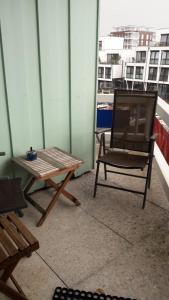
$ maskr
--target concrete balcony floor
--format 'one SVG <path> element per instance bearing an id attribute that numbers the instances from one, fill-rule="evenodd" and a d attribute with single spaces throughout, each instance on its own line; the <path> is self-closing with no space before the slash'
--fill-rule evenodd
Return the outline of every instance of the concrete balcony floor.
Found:
<path id="1" fill-rule="evenodd" d="M 37 229 L 35 225 L 41 215 L 30 205 L 24 212 L 24 216 L 22 220 L 39 240 L 40 248 L 29 258 L 23 259 L 15 270 L 14 274 L 28 298 L 34 300 L 50 300 L 56 286 L 66 286 L 74 288 L 95 291 L 99 288 L 108 294 L 145 300 L 169 300 L 169 203 L 165 195 L 155 166 L 153 168 L 151 189 L 148 193 L 148 199 L 145 210 L 141 210 L 142 197 L 134 194 L 106 188 L 98 187 L 96 199 L 92 198 L 95 174 L 93 171 L 71 181 L 68 188 L 82 202 L 80 207 L 73 206 L 62 195 L 43 225 Z M 109 174 L 109 181 L 115 181 L 119 185 L 131 185 L 141 189 L 141 180 Z M 41 204 L 46 205 L 52 190 L 40 191 L 34 196 Z M 1 294 L 0 299 L 7 299 Z"/>

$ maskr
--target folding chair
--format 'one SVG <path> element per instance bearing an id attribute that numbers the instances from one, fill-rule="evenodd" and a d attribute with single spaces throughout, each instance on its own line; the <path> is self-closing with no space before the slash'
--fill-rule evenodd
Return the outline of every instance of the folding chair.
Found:
<path id="1" fill-rule="evenodd" d="M 105 133 L 101 134 L 99 151 L 98 155 L 94 191 L 94 198 L 96 195 L 97 186 L 102 186 L 139 194 L 143 195 L 143 201 L 142 208 L 145 207 L 147 193 L 147 189 L 150 188 L 152 166 L 154 146 L 155 136 L 153 136 L 153 129 L 157 98 L 157 91 L 146 91 L 124 90 L 116 90 L 114 96 L 114 104 L 112 120 L 112 124 L 109 147 L 105 146 Z M 111 185 L 109 184 L 98 182 L 99 168 L 101 163 L 103 163 L 105 180 L 107 179 L 107 172 L 144 179 L 145 183 L 144 191 L 140 191 Z M 107 166 L 123 169 L 135 169 L 143 171 L 146 167 L 147 168 L 145 176 L 136 175 L 124 172 L 121 172 L 107 168 Z"/>

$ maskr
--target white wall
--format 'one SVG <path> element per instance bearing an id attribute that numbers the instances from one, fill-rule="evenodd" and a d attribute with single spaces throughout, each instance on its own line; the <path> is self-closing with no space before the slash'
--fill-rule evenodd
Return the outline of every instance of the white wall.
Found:
<path id="1" fill-rule="evenodd" d="M 123 77 L 122 74 L 122 65 L 113 65 L 112 68 L 112 78 L 119 78 Z"/>
<path id="2" fill-rule="evenodd" d="M 102 48 L 103 52 L 105 50 L 109 50 L 114 49 L 112 50 L 119 49 L 123 49 L 123 46 L 124 38 L 120 37 L 111 37 L 107 36 L 105 37 L 101 37 L 100 36 L 99 41 L 102 41 Z"/>

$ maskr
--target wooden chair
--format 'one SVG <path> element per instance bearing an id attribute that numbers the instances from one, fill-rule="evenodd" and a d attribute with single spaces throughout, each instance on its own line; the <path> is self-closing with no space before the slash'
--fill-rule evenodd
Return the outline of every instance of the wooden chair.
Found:
<path id="1" fill-rule="evenodd" d="M 157 98 L 157 91 L 146 91 L 124 90 L 116 90 L 114 96 L 114 104 L 112 120 L 112 124 L 109 147 L 105 146 L 105 133 L 101 133 L 100 147 L 97 161 L 97 166 L 94 191 L 94 198 L 96 195 L 97 186 L 102 186 L 140 194 L 144 196 L 143 201 L 142 208 L 145 208 L 147 189 L 150 188 L 152 164 L 153 158 L 154 142 L 153 129 Z M 140 191 L 111 185 L 109 184 L 98 182 L 99 169 L 101 162 L 104 166 L 104 175 L 106 181 L 108 172 L 128 176 L 144 179 L 145 183 L 144 191 Z M 147 166 L 146 175 L 144 176 L 136 175 L 129 173 L 121 172 L 106 167 L 113 167 L 126 170 L 134 169 L 143 171 Z"/>
<path id="2" fill-rule="evenodd" d="M 15 214 L 12 212 L 5 215 L 0 215 L 0 270 L 2 273 L 0 279 L 0 291 L 7 296 L 14 300 L 24 300 L 28 299 L 23 292 L 21 288 L 13 276 L 12 273 L 22 257 L 27 256 L 27 257 L 31 255 L 31 253 L 39 248 L 39 244 L 35 237 L 34 237 L 22 222 L 18 218 Z M 14 289 L 7 284 L 7 280 L 10 278 L 18 290 Z"/>

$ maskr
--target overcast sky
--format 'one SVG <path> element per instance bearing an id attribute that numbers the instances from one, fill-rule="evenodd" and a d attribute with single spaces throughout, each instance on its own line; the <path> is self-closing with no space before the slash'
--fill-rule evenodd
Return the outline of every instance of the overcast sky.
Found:
<path id="1" fill-rule="evenodd" d="M 169 0 L 137 0 L 100 0 L 100 35 L 105 35 L 109 34 L 113 26 L 134 25 L 151 27 L 160 28 L 169 28 Z"/>

